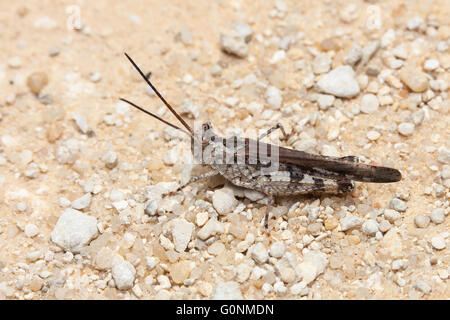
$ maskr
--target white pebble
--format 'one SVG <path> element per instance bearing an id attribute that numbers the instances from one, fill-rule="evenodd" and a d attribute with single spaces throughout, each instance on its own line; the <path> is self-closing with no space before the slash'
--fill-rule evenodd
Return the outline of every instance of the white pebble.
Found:
<path id="1" fill-rule="evenodd" d="M 260 243 L 258 243 L 254 245 L 250 248 L 252 257 L 255 262 L 262 264 L 266 262 L 268 258 L 268 254 L 267 250 L 263 244 L 259 242 Z"/>
<path id="2" fill-rule="evenodd" d="M 431 240 L 432 247 L 438 250 L 441 250 L 446 248 L 446 242 L 444 237 L 440 235 L 440 236 L 433 237 Z"/>
<path id="3" fill-rule="evenodd" d="M 172 230 L 172 234 L 173 242 L 175 246 L 175 250 L 179 252 L 184 252 L 191 238 L 194 229 L 194 225 L 184 219 L 175 219 L 173 220 L 174 226 Z"/>
<path id="4" fill-rule="evenodd" d="M 427 71 L 431 71 L 435 70 L 440 67 L 440 62 L 438 60 L 434 59 L 427 59 L 424 64 L 424 69 Z"/>
<path id="5" fill-rule="evenodd" d="M 77 126 L 82 133 L 87 133 L 88 129 L 88 126 L 87 121 L 85 116 L 81 114 L 75 114 L 71 117 L 74 119 Z"/>
<path id="6" fill-rule="evenodd" d="M 281 91 L 277 88 L 273 86 L 269 86 L 264 95 L 268 105 L 272 108 L 277 110 L 280 109 L 283 101 Z"/>
<path id="7" fill-rule="evenodd" d="M 316 100 L 321 110 L 326 110 L 333 105 L 335 101 L 335 97 L 333 95 L 323 94 L 318 94 Z"/>
<path id="8" fill-rule="evenodd" d="M 285 251 L 285 246 L 283 242 L 279 241 L 274 243 L 273 243 L 270 248 L 270 256 L 277 258 L 280 258 L 284 255 Z"/>
<path id="9" fill-rule="evenodd" d="M 221 189 L 215 190 L 213 195 L 212 197 L 212 201 L 214 209 L 221 215 L 223 215 L 232 212 L 236 207 L 238 203 L 238 202 L 234 196 L 233 192 L 231 189 L 227 188 L 223 188 Z"/>
<path id="10" fill-rule="evenodd" d="M 377 131 L 372 130 L 368 132 L 367 133 L 366 135 L 369 140 L 374 141 L 375 141 L 381 136 L 379 132 Z"/>
<path id="11" fill-rule="evenodd" d="M 111 272 L 117 289 L 122 290 L 127 290 L 133 287 L 134 282 L 136 274 L 136 270 L 130 262 L 122 260 L 122 261 L 113 265 Z"/>
<path id="12" fill-rule="evenodd" d="M 342 231 L 346 231 L 350 229 L 354 228 L 361 225 L 363 222 L 364 221 L 360 218 L 352 215 L 348 215 L 346 216 L 340 220 L 340 223 Z"/>
<path id="13" fill-rule="evenodd" d="M 405 201 L 401 200 L 397 198 L 393 198 L 390 202 L 389 204 L 390 208 L 395 210 L 399 212 L 405 212 L 408 207 Z"/>
<path id="14" fill-rule="evenodd" d="M 51 234 L 51 240 L 64 249 L 78 254 L 82 248 L 98 235 L 97 222 L 96 218 L 85 214 L 73 209 L 67 208 L 62 214 L 58 220 Z"/>
<path id="15" fill-rule="evenodd" d="M 108 151 L 103 155 L 101 159 L 105 164 L 106 167 L 110 169 L 112 169 L 117 165 L 118 161 L 118 157 L 116 153 L 112 151 Z"/>
<path id="16" fill-rule="evenodd" d="M 437 208 L 433 210 L 430 215 L 430 218 L 433 223 L 438 224 L 443 223 L 445 220 L 445 212 L 444 208 Z"/>
<path id="17" fill-rule="evenodd" d="M 424 228 L 428 227 L 428 226 L 430 222 L 430 217 L 427 216 L 423 214 L 419 214 L 414 217 L 414 222 L 416 226 L 420 228 Z"/>
<path id="18" fill-rule="evenodd" d="M 364 234 L 370 235 L 374 235 L 378 232 L 379 228 L 378 227 L 378 223 L 374 220 L 369 220 L 365 222 L 364 223 L 362 226 L 362 230 Z"/>
<path id="19" fill-rule="evenodd" d="M 228 281 L 230 282 L 219 282 L 215 287 L 211 298 L 214 300 L 239 300 L 243 299 L 243 297 L 238 283 L 233 281 Z"/>
<path id="20" fill-rule="evenodd" d="M 91 193 L 86 193 L 86 194 L 77 199 L 72 202 L 72 208 L 79 210 L 85 209 L 86 208 L 90 205 L 92 197 Z"/>
<path id="21" fill-rule="evenodd" d="M 355 73 L 350 66 L 339 66 L 323 76 L 317 83 L 317 86 L 320 92 L 331 94 L 337 97 L 350 98 L 359 94 L 360 88 L 358 83 L 355 77 Z"/>
<path id="22" fill-rule="evenodd" d="M 377 110 L 379 106 L 379 102 L 376 96 L 372 94 L 366 94 L 362 97 L 361 102 L 361 111 L 368 114 L 377 111 Z"/>
<path id="23" fill-rule="evenodd" d="M 31 238 L 35 236 L 39 233 L 39 230 L 36 225 L 32 224 L 27 224 L 24 229 L 26 236 Z"/>

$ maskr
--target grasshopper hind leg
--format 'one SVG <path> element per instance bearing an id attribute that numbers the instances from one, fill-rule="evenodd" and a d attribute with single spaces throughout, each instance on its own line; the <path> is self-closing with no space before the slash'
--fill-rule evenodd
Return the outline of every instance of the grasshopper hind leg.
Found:
<path id="1" fill-rule="evenodd" d="M 271 208 L 272 207 L 274 203 L 274 199 L 273 195 L 269 194 L 268 195 L 268 203 L 266 209 L 266 211 L 264 219 L 264 225 L 266 230 L 268 230 L 268 224 L 269 216 Z"/>

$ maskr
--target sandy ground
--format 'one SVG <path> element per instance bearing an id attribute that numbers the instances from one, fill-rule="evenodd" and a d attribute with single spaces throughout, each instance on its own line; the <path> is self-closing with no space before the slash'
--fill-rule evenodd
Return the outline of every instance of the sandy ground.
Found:
<path id="1" fill-rule="evenodd" d="M 0 1 L 0 299 L 188 299 L 233 298 L 264 299 L 449 299 L 449 248 L 450 126 L 448 87 L 450 80 L 450 5 L 448 1 L 131 1 Z M 219 133 L 252 136 L 280 121 L 292 135 L 287 141 L 281 141 L 279 132 L 271 134 L 269 142 L 320 154 L 360 156 L 362 162 L 382 164 L 400 169 L 404 178 L 396 184 L 357 184 L 354 192 L 344 196 L 315 195 L 277 199 L 268 234 L 261 225 L 265 209 L 264 199 L 257 199 L 218 180 L 199 182 L 172 196 L 154 196 L 159 182 L 179 182 L 206 170 L 183 164 L 190 149 L 189 140 L 168 130 L 165 125 L 117 101 L 120 96 L 133 100 L 172 122 L 177 123 L 131 67 L 122 52 L 126 51 L 134 58 L 168 100 L 181 111 L 189 123 L 211 120 Z M 318 94 L 317 81 L 335 67 L 351 64 L 360 90 L 350 98 Z M 247 52 L 240 57 L 221 50 L 221 33 L 230 34 L 236 20 L 251 26 L 251 39 L 237 41 Z M 347 60 L 351 47 L 363 47 L 363 57 L 353 64 Z M 61 217 L 66 208 L 76 209 L 74 222 L 64 226 Z M 282 95 L 281 103 L 270 99 L 269 86 Z M 347 230 L 344 225 L 351 215 L 358 221 Z M 86 232 L 78 236 L 73 224 Z M 92 222 L 96 230 L 83 230 Z"/>

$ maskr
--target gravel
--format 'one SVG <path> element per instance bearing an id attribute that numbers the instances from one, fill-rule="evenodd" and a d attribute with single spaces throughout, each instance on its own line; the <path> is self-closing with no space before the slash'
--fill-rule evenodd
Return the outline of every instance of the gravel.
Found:
<path id="1" fill-rule="evenodd" d="M 355 66 L 361 59 L 363 54 L 362 49 L 359 45 L 354 45 L 348 52 L 344 59 L 344 63 L 347 64 L 351 66 Z"/>
<path id="2" fill-rule="evenodd" d="M 323 94 L 318 94 L 316 100 L 321 110 L 326 110 L 333 105 L 335 101 L 335 97 L 333 95 Z"/>
<path id="3" fill-rule="evenodd" d="M 341 219 L 340 222 L 341 228 L 344 232 L 351 229 L 359 226 L 363 224 L 363 220 L 361 218 L 351 215 L 347 215 L 347 216 Z"/>
<path id="4" fill-rule="evenodd" d="M 212 201 L 214 209 L 221 215 L 224 215 L 232 212 L 236 207 L 238 203 L 238 202 L 234 196 L 233 190 L 229 188 L 222 188 L 224 189 L 219 189 L 214 191 L 214 193 L 212 197 Z"/>
<path id="5" fill-rule="evenodd" d="M 315 58 L 313 61 L 312 65 L 313 71 L 315 74 L 320 74 L 329 72 L 331 65 L 332 61 L 328 54 L 324 53 L 319 53 Z"/>
<path id="6" fill-rule="evenodd" d="M 248 53 L 248 48 L 245 36 L 245 32 L 243 32 L 242 28 L 237 27 L 238 30 L 232 30 L 226 31 L 221 33 L 220 38 L 220 43 L 222 51 L 229 54 L 239 58 L 243 58 L 247 57 Z"/>
<path id="7" fill-rule="evenodd" d="M 268 254 L 267 250 L 263 244 L 261 243 L 257 243 L 250 248 L 251 256 L 255 262 L 262 264 L 266 262 L 269 257 Z"/>
<path id="8" fill-rule="evenodd" d="M 31 238 L 36 236 L 37 234 L 38 236 L 39 231 L 38 227 L 34 224 L 30 223 L 31 224 L 27 224 L 24 229 L 24 232 L 26 236 Z"/>
<path id="9" fill-rule="evenodd" d="M 427 59 L 424 63 L 424 70 L 429 71 L 433 71 L 439 68 L 440 64 L 438 60 L 434 59 Z"/>
<path id="10" fill-rule="evenodd" d="M 397 198 L 394 198 L 390 201 L 389 206 L 390 208 L 399 212 L 404 212 L 406 211 L 408 207 L 406 202 L 402 200 Z"/>
<path id="11" fill-rule="evenodd" d="M 46 73 L 44 72 L 35 72 L 31 74 L 30 74 L 27 79 L 27 85 L 31 92 L 37 95 L 41 92 L 41 91 L 48 83 L 48 77 Z"/>
<path id="12" fill-rule="evenodd" d="M 372 94 L 364 94 L 361 100 L 361 111 L 364 113 L 369 114 L 374 112 L 378 110 L 379 104 L 379 102 L 376 96 Z"/>
<path id="13" fill-rule="evenodd" d="M 427 228 L 430 222 L 430 217 L 426 215 L 422 214 L 419 214 L 414 217 L 414 221 L 415 225 L 419 228 Z"/>
<path id="14" fill-rule="evenodd" d="M 90 205 L 92 197 L 91 193 L 87 193 L 85 194 L 79 198 L 73 201 L 71 205 L 72 205 L 72 208 L 79 210 L 85 209 L 86 208 Z"/>
<path id="15" fill-rule="evenodd" d="M 174 219 L 173 222 L 174 226 L 172 232 L 173 241 L 175 246 L 175 250 L 179 252 L 181 252 L 185 251 L 190 240 L 194 229 L 194 225 L 184 219 Z"/>
<path id="16" fill-rule="evenodd" d="M 362 232 L 367 235 L 374 235 L 379 231 L 379 227 L 378 223 L 374 220 L 369 220 L 365 222 L 364 222 L 362 226 Z"/>
<path id="17" fill-rule="evenodd" d="M 431 239 L 431 243 L 434 249 L 435 248 L 437 250 L 442 250 L 446 248 L 446 242 L 445 238 L 441 235 L 437 236 L 436 236 Z"/>
<path id="18" fill-rule="evenodd" d="M 112 169 L 116 167 L 118 163 L 118 154 L 112 151 L 107 151 L 101 158 L 101 159 L 105 164 L 105 165 L 108 169 Z"/>
<path id="19" fill-rule="evenodd" d="M 270 256 L 274 257 L 275 258 L 280 258 L 284 255 L 285 251 L 285 246 L 283 242 L 279 241 L 274 243 L 270 246 L 270 250 L 269 252 Z"/>
<path id="20" fill-rule="evenodd" d="M 282 95 L 281 91 L 277 88 L 273 86 L 269 86 L 266 91 L 264 95 L 264 97 L 266 100 L 268 105 L 273 109 L 278 110 L 281 108 L 283 101 Z"/>
<path id="21" fill-rule="evenodd" d="M 413 134 L 415 127 L 413 123 L 407 122 L 401 122 L 398 127 L 398 131 L 401 135 L 406 136 L 410 136 Z"/>
<path id="22" fill-rule="evenodd" d="M 360 93 L 360 88 L 358 83 L 355 77 L 355 73 L 350 66 L 339 66 L 328 73 L 321 77 L 317 83 L 317 86 L 320 92 L 321 92 L 333 95 L 337 97 L 350 98 L 355 96 Z"/>
<path id="23" fill-rule="evenodd" d="M 97 226 L 97 218 L 85 214 L 73 209 L 67 208 L 59 218 L 51 234 L 51 240 L 64 249 L 72 252 L 73 253 L 79 253 L 82 248 L 90 243 L 91 240 L 97 237 L 98 233 Z"/>
<path id="24" fill-rule="evenodd" d="M 430 217 L 431 221 L 436 224 L 440 224 L 444 222 L 445 220 L 445 210 L 442 208 L 437 208 L 431 211 Z"/>
<path id="25" fill-rule="evenodd" d="M 420 93 L 421 92 L 425 92 L 428 87 L 428 80 L 426 76 L 423 72 L 414 69 L 406 68 L 402 68 L 399 75 L 400 79 L 411 91 Z"/>
<path id="26" fill-rule="evenodd" d="M 123 260 L 114 264 L 111 271 L 112 276 L 116 285 L 117 289 L 122 290 L 127 290 L 132 288 L 133 286 L 136 275 L 136 270 L 130 262 Z"/>
<path id="27" fill-rule="evenodd" d="M 229 282 L 221 282 L 217 283 L 212 294 L 212 300 L 242 300 L 243 298 L 240 288 L 239 284 L 237 282 L 231 281 L 227 281 Z"/>

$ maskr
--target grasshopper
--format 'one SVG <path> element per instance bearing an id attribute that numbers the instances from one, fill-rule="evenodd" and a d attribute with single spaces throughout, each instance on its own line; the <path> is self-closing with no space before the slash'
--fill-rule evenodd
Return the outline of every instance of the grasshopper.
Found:
<path id="1" fill-rule="evenodd" d="M 256 140 L 234 136 L 223 138 L 215 132 L 210 122 L 204 123 L 198 131 L 194 131 L 164 98 L 126 52 L 125 54 L 130 62 L 169 110 L 175 116 L 185 129 L 179 127 L 142 108 L 134 103 L 122 98 L 119 99 L 168 125 L 187 134 L 191 140 L 191 151 L 198 162 L 211 168 L 209 172 L 192 178 L 186 183 L 180 186 L 177 191 L 196 181 L 216 175 L 221 175 L 234 185 L 259 191 L 265 194 L 268 199 L 264 221 L 264 225 L 267 230 L 270 210 L 274 203 L 274 196 L 287 196 L 319 192 L 340 194 L 350 192 L 355 188 L 354 181 L 378 183 L 386 183 L 397 182 L 401 180 L 401 173 L 393 168 L 359 163 L 359 158 L 355 156 L 336 157 L 322 156 L 265 143 L 260 141 L 275 130 L 280 129 L 286 138 L 286 132 L 279 123 L 262 134 Z"/>

